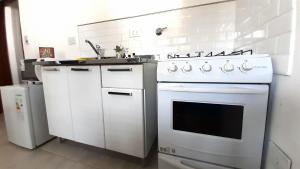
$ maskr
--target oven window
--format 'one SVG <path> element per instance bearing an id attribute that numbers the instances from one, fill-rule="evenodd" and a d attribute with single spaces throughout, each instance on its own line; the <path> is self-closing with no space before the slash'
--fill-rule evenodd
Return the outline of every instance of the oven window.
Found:
<path id="1" fill-rule="evenodd" d="M 173 101 L 173 129 L 183 131 L 210 135 L 230 138 L 235 139 L 241 139 L 242 135 L 243 113 L 244 107 L 239 105 L 212 104 L 204 103 L 189 102 L 185 102 Z"/>

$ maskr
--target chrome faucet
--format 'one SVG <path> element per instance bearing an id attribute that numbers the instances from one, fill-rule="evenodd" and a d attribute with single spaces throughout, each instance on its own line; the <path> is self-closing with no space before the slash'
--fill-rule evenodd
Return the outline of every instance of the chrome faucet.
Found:
<path id="1" fill-rule="evenodd" d="M 103 54 L 104 54 L 104 49 L 101 48 L 100 45 L 96 45 L 96 47 L 90 42 L 92 41 L 86 40 L 84 41 L 90 45 L 90 46 L 94 51 L 97 55 L 97 58 L 100 59 L 101 59 Z"/>

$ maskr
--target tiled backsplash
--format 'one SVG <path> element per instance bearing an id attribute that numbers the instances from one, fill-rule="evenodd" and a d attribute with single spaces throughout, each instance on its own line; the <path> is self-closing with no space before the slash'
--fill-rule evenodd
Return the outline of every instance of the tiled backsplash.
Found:
<path id="1" fill-rule="evenodd" d="M 98 44 L 105 49 L 105 56 L 114 56 L 115 52 L 114 49 L 116 45 L 121 45 L 129 49 L 129 53 L 144 54 L 160 54 L 161 57 L 166 57 L 166 53 L 173 52 L 183 53 L 195 51 L 203 51 L 207 52 L 212 51 L 232 51 L 234 47 L 234 40 L 236 35 L 235 30 L 235 1 L 210 5 L 194 7 L 148 15 L 131 18 L 78 26 L 79 45 L 82 57 L 95 57 L 95 54 L 85 41 L 87 39 L 94 43 Z M 155 29 L 166 27 L 167 28 L 160 37 L 155 34 Z"/>
<path id="2" fill-rule="evenodd" d="M 237 49 L 244 48 L 249 48 L 253 49 L 255 53 L 270 54 L 273 58 L 274 67 L 275 73 L 280 74 L 287 75 L 291 74 L 292 67 L 293 61 L 293 40 L 294 27 L 293 22 L 295 9 L 293 7 L 294 0 L 237 0 L 236 27 L 237 32 L 238 36 L 236 40 L 235 47 Z"/>

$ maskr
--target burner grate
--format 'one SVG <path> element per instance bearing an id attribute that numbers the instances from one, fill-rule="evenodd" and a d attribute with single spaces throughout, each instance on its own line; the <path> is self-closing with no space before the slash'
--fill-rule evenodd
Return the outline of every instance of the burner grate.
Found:
<path id="1" fill-rule="evenodd" d="M 168 59 L 185 58 L 191 58 L 206 57 L 210 57 L 227 56 L 228 56 L 247 55 L 245 54 L 249 55 L 253 55 L 253 50 L 251 49 L 248 50 L 242 50 L 234 51 L 230 53 L 225 54 L 227 53 L 224 51 L 220 52 L 216 54 L 215 54 L 212 52 L 210 52 L 205 55 L 203 55 L 204 53 L 204 51 L 195 52 L 197 55 L 192 56 L 190 53 L 185 54 L 187 55 L 172 54 L 168 54 Z"/>

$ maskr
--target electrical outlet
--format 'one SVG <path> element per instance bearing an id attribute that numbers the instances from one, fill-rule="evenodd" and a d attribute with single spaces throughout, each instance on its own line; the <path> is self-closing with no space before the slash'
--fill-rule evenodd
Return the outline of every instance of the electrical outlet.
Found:
<path id="1" fill-rule="evenodd" d="M 139 37 L 141 36 L 141 29 L 139 28 L 133 28 L 129 30 L 129 36 L 130 38 Z"/>
<path id="2" fill-rule="evenodd" d="M 266 169 L 291 169 L 291 165 L 292 161 L 291 160 L 277 145 L 272 142 L 270 142 L 269 145 L 268 153 L 267 154 Z"/>

